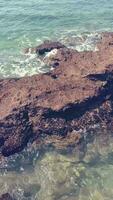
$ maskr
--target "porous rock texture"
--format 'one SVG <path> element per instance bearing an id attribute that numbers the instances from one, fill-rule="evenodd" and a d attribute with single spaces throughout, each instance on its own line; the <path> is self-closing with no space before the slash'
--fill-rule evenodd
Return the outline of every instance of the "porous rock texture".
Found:
<path id="1" fill-rule="evenodd" d="M 101 38 L 97 45 L 98 51 L 93 52 L 91 51 L 78 52 L 68 48 L 58 42 L 51 42 L 49 41 L 35 48 L 30 49 L 41 55 L 52 50 L 57 49 L 56 53 L 52 56 L 44 60 L 55 68 L 53 70 L 45 74 L 41 74 L 30 77 L 16 78 L 0 80 L 0 151 L 3 156 L 10 156 L 10 155 L 20 151 L 26 146 L 29 141 L 40 143 L 40 138 L 43 138 L 43 144 L 51 144 L 57 148 L 62 148 L 73 145 L 79 145 L 84 139 L 88 140 L 96 133 L 95 128 L 97 126 L 107 130 L 113 130 L 113 112 L 112 108 L 113 90 L 113 33 L 102 33 Z M 26 53 L 30 50 L 26 49 Z"/>

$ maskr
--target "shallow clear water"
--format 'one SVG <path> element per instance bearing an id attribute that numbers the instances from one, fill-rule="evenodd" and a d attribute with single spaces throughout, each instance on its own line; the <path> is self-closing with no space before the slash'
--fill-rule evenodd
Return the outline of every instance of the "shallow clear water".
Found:
<path id="1" fill-rule="evenodd" d="M 18 200 L 113 200 L 113 175 L 112 177 L 113 169 L 113 136 L 107 135 L 103 137 L 98 134 L 93 141 L 93 142 L 88 144 L 86 154 L 81 161 L 79 157 L 80 153 L 79 151 L 78 153 L 74 147 L 71 152 L 60 152 L 49 148 L 45 150 L 41 151 L 37 150 L 33 147 L 31 152 L 27 149 L 18 155 L 11 156 L 10 158 L 2 160 L 2 163 L 0 173 L 0 194 L 8 192 L 14 197 Z"/>
<path id="2" fill-rule="evenodd" d="M 34 46 L 48 39 L 57 39 L 71 48 L 75 48 L 80 51 L 83 50 L 95 50 L 95 43 L 102 31 L 113 31 L 113 0 L 50 0 L 30 0 L 26 1 L 18 0 L 0 0 L 0 78 L 5 77 L 10 77 L 30 75 L 48 70 L 44 63 L 39 60 L 36 55 L 24 55 L 23 50 L 25 47 Z M 45 152 L 34 149 L 30 151 L 27 149 L 18 155 L 13 156 L 0 161 L 0 194 L 7 192 L 10 192 L 18 200 L 113 200 L 113 138 L 111 137 L 106 138 L 106 142 L 104 143 L 102 136 L 100 138 L 96 137 L 92 144 L 88 144 L 86 154 L 82 161 L 79 160 L 79 153 L 74 149 L 70 152 L 61 153 L 56 151 L 52 151 L 48 148 Z"/>
<path id="3" fill-rule="evenodd" d="M 29 55 L 27 58 L 24 54 L 22 50 L 26 47 L 30 46 L 34 46 L 38 44 L 47 39 L 57 39 L 69 45 L 71 39 L 74 47 L 76 47 L 76 43 L 73 39 L 73 37 L 79 36 L 84 33 L 86 34 L 90 33 L 94 33 L 100 31 L 109 31 L 113 30 L 113 0 L 61 0 L 30 0 L 26 1 L 18 0 L 0 0 L 0 77 L 14 76 L 18 76 L 31 75 L 35 73 L 39 73 L 41 69 L 44 69 L 43 63 L 38 62 L 34 57 Z M 90 49 L 92 44 L 90 36 L 90 39 L 86 41 L 85 45 L 82 45 L 80 49 Z"/>

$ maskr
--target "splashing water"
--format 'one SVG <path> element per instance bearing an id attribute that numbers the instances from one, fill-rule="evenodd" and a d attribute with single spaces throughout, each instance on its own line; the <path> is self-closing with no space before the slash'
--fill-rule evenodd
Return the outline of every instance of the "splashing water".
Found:
<path id="1" fill-rule="evenodd" d="M 30 53 L 26 55 L 20 51 L 16 54 L 12 54 L 10 55 L 3 52 L 1 53 L 0 58 L 1 56 L 0 63 L 0 76 L 1 78 L 16 77 L 31 76 L 35 74 L 41 73 L 45 73 L 51 70 L 52 69 L 51 66 L 47 66 L 43 61 L 43 59 L 40 59 L 37 54 L 34 54 Z M 83 50 L 90 51 L 90 50 L 94 51 L 98 50 L 96 46 L 96 44 L 100 38 L 100 34 L 96 33 L 88 34 L 85 33 L 80 35 L 76 35 L 76 33 L 72 33 L 69 37 L 67 33 L 64 33 L 59 40 L 61 42 L 65 45 L 70 48 L 76 49 L 78 51 L 85 51 Z"/>

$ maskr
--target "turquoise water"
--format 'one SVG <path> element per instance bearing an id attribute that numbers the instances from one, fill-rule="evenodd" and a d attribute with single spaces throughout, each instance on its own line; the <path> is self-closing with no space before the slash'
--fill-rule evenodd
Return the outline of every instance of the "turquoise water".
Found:
<path id="1" fill-rule="evenodd" d="M 29 75 L 46 71 L 46 66 L 34 55 L 25 55 L 23 50 L 25 47 L 34 46 L 41 43 L 43 41 L 49 39 L 59 40 L 66 45 L 79 50 L 94 50 L 95 48 L 94 42 L 102 31 L 113 31 L 113 0 L 55 0 L 0 0 L 0 78 L 5 77 L 11 77 Z M 8 192 L 18 200 L 113 200 L 113 137 L 109 137 L 109 134 L 105 134 L 108 136 L 106 144 L 102 134 L 100 138 L 96 138 L 92 143 L 87 145 L 87 151 L 82 161 L 78 159 L 80 152 L 73 148 L 72 153 L 62 153 L 50 150 L 49 148 L 44 152 L 34 149 L 30 152 L 28 148 L 19 154 L 0 160 L 0 195 L 3 193 Z M 83 39 L 78 45 L 78 37 Z M 84 40 L 84 36 L 88 36 L 86 40 Z"/>
<path id="2" fill-rule="evenodd" d="M 94 42 L 102 31 L 113 31 L 113 0 L 33 0 L 9 0 L 0 0 L 0 78 L 5 77 L 16 77 L 35 74 L 36 73 L 45 72 L 47 69 L 40 60 L 36 60 L 36 55 L 24 55 L 23 51 L 24 47 L 35 46 L 48 39 L 58 40 L 67 45 L 80 50 L 95 50 Z M 92 144 L 88 144 L 86 155 L 81 163 L 74 148 L 72 153 L 61 153 L 47 149 L 43 154 L 37 150 L 25 150 L 21 153 L 5 159 L 0 163 L 0 194 L 7 192 L 11 193 L 17 200 L 113 200 L 113 138 L 106 139 L 107 143 L 103 145 L 102 137 L 95 139 Z M 81 38 L 79 45 L 77 42 L 77 37 Z"/>
<path id="3" fill-rule="evenodd" d="M 40 67 L 44 64 L 39 62 L 37 67 L 35 61 L 35 56 L 30 57 L 26 57 L 23 53 L 23 48 L 30 46 L 34 46 L 38 44 L 47 39 L 56 39 L 60 40 L 68 45 L 68 38 L 72 38 L 82 34 L 87 34 L 99 32 L 104 31 L 113 31 L 113 0 L 61 0 L 30 0 L 26 1 L 18 0 L 0 0 L 0 77 L 14 76 L 18 76 L 31 75 L 40 72 Z M 90 45 L 88 41 L 89 46 L 85 45 L 86 50 Z"/>

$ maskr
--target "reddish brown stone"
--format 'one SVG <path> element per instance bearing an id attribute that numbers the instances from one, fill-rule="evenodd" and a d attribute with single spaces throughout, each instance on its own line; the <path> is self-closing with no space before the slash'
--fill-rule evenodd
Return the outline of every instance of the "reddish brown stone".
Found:
<path id="1" fill-rule="evenodd" d="M 59 65 L 52 71 L 45 74 L 35 75 L 31 77 L 26 77 L 18 79 L 12 79 L 0 80 L 0 138 L 2 138 L 0 151 L 4 156 L 8 156 L 14 153 L 22 150 L 30 139 L 39 141 L 40 137 L 45 136 L 44 138 L 49 137 L 52 143 L 55 143 L 54 136 L 59 136 L 66 145 L 73 144 L 69 137 L 69 133 L 78 132 L 83 137 L 84 130 L 89 130 L 91 126 L 97 123 L 109 125 L 112 129 L 112 110 L 113 88 L 113 33 L 103 33 L 101 40 L 97 45 L 99 50 L 95 52 L 79 52 L 62 46 L 62 47 L 58 49 L 57 54 L 49 60 L 50 65 L 57 61 Z M 53 44 L 49 42 L 51 47 L 56 48 Z M 47 51 L 52 50 L 49 47 Z M 68 136 L 68 140 L 66 140 L 66 136 Z M 66 142 L 70 140 L 70 144 Z M 77 144 L 78 142 L 78 137 L 74 137 L 77 138 Z"/>

